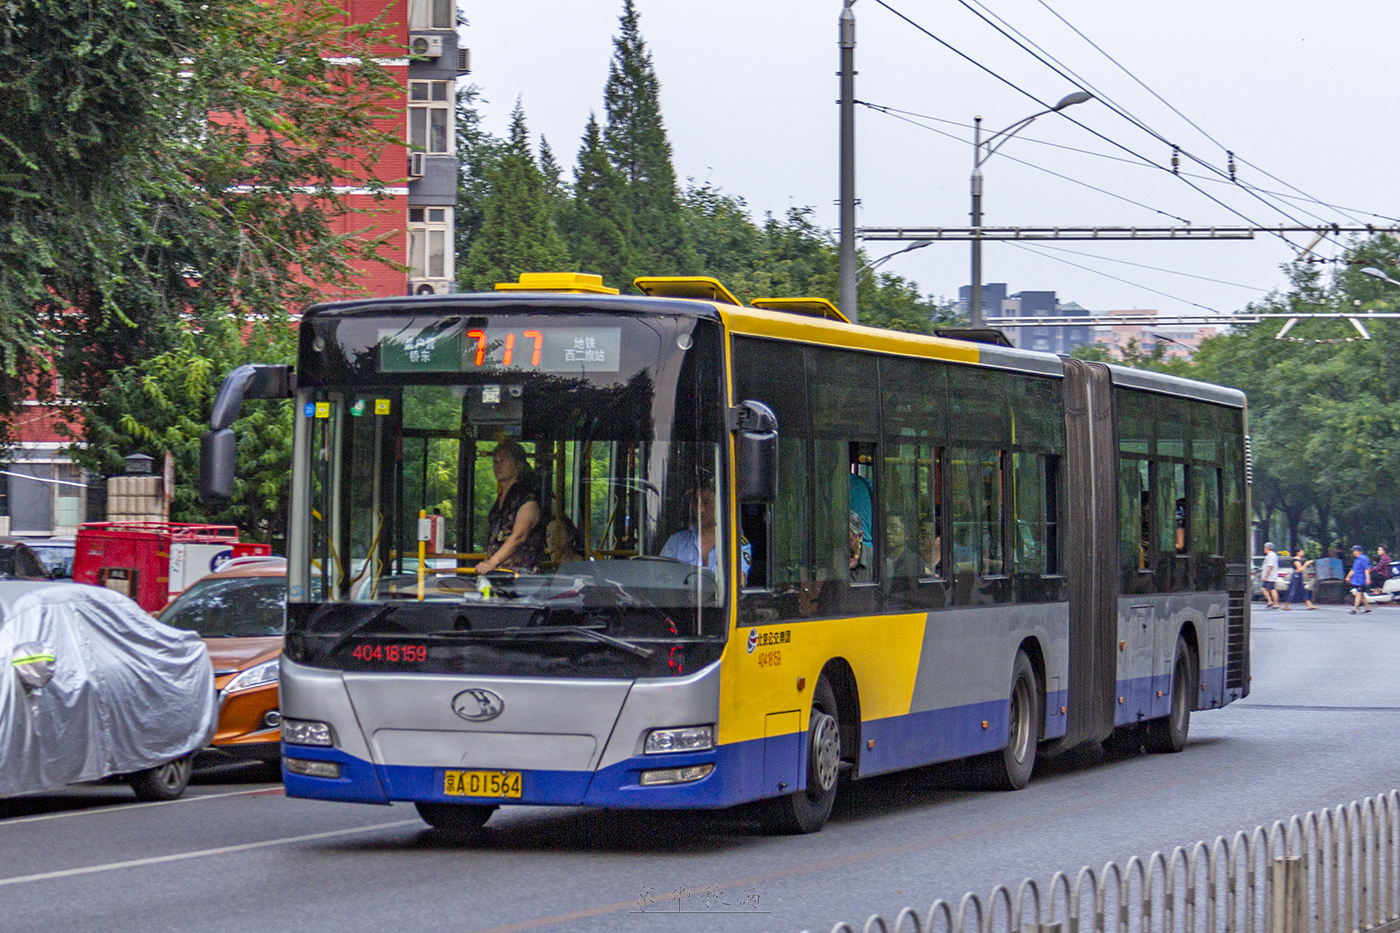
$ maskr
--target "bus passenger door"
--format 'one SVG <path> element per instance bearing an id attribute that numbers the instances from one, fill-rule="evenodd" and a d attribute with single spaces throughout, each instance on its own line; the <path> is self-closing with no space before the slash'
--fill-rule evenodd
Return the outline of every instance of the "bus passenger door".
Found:
<path id="1" fill-rule="evenodd" d="M 1154 641 L 1153 632 L 1154 607 L 1149 604 L 1131 605 L 1126 621 L 1127 631 L 1123 633 L 1126 646 L 1125 668 L 1120 677 L 1120 695 L 1123 699 L 1116 721 L 1120 724 L 1136 722 L 1151 717 L 1152 711 Z"/>

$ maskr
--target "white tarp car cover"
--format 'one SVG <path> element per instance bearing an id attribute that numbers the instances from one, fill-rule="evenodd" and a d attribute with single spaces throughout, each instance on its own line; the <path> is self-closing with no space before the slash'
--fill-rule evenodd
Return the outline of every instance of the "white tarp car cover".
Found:
<path id="1" fill-rule="evenodd" d="M 0 581 L 0 776 L 0 797 L 153 768 L 205 747 L 216 729 L 217 709 L 212 668 L 205 644 L 196 633 L 162 625 L 129 599 L 108 589 L 80 584 Z"/>

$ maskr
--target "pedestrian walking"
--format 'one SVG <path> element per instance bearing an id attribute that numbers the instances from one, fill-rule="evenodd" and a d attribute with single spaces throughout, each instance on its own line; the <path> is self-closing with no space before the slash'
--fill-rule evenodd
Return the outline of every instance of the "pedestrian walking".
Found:
<path id="1" fill-rule="evenodd" d="M 1317 608 L 1311 599 L 1304 580 L 1304 571 L 1306 564 L 1305 551 L 1299 547 L 1292 559 L 1293 572 L 1290 578 L 1286 599 L 1286 604 L 1281 607 L 1286 610 L 1290 609 L 1290 604 L 1306 603 L 1307 609 L 1313 610 Z"/>
<path id="2" fill-rule="evenodd" d="M 1371 577 L 1372 585 L 1377 595 L 1382 592 L 1385 581 L 1391 577 L 1391 560 L 1385 547 L 1379 545 L 1377 558 L 1371 570 Z"/>
<path id="3" fill-rule="evenodd" d="M 1261 589 L 1266 602 L 1266 609 L 1278 609 L 1277 581 L 1279 574 L 1279 557 L 1275 550 L 1272 542 L 1266 542 L 1264 546 L 1266 551 L 1261 573 Z"/>
<path id="4" fill-rule="evenodd" d="M 1361 610 L 1367 613 L 1371 612 L 1366 593 L 1370 572 L 1370 563 L 1361 546 L 1357 544 L 1352 546 L 1353 562 L 1349 577 L 1354 597 L 1354 605 L 1349 613 L 1354 614 Z"/>

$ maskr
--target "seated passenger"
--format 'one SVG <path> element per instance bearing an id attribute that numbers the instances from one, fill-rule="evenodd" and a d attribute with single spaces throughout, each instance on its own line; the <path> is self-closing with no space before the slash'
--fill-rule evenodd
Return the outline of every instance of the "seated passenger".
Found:
<path id="1" fill-rule="evenodd" d="M 699 487 L 690 497 L 696 521 L 693 525 L 670 536 L 660 552 L 660 556 L 696 566 L 704 566 L 716 574 L 719 569 L 719 560 L 716 547 L 717 539 L 717 511 L 714 490 L 708 487 Z M 752 545 L 741 537 L 740 544 L 740 586 L 744 584 L 750 567 L 752 555 Z"/>
<path id="2" fill-rule="evenodd" d="M 581 532 L 567 516 L 561 515 L 551 521 L 547 527 L 545 540 L 549 563 L 556 568 L 566 563 L 586 560 L 583 555 L 584 543 Z"/>
<path id="3" fill-rule="evenodd" d="M 897 580 L 909 580 L 919 576 L 921 568 L 916 554 L 908 549 L 906 532 L 903 519 L 900 515 L 891 514 L 886 517 L 886 535 L 883 579 L 888 583 Z"/>
<path id="4" fill-rule="evenodd" d="M 851 583 L 868 583 L 873 581 L 873 549 L 864 543 L 864 524 L 859 514 L 854 510 L 849 510 L 848 531 L 848 544 L 849 550 L 848 563 L 849 579 Z"/>

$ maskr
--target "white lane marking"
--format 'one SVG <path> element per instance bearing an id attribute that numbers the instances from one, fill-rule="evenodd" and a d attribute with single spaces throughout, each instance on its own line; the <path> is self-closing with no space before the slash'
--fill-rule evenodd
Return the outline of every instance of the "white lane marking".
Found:
<path id="1" fill-rule="evenodd" d="M 10 825 L 77 816 L 119 812 L 126 812 L 133 809 L 160 806 L 242 795 L 279 795 L 283 792 L 281 788 L 269 788 L 212 794 L 197 794 L 185 796 L 174 800 L 92 807 L 36 816 L 6 819 L 0 819 L 0 828 Z"/>
<path id="2" fill-rule="evenodd" d="M 220 855 L 269 847 L 324 839 L 415 824 L 423 825 L 421 819 L 411 819 L 264 841 L 174 854 L 22 876 L 0 879 L 0 886 L 40 881 L 171 862 L 215 855 Z"/>

